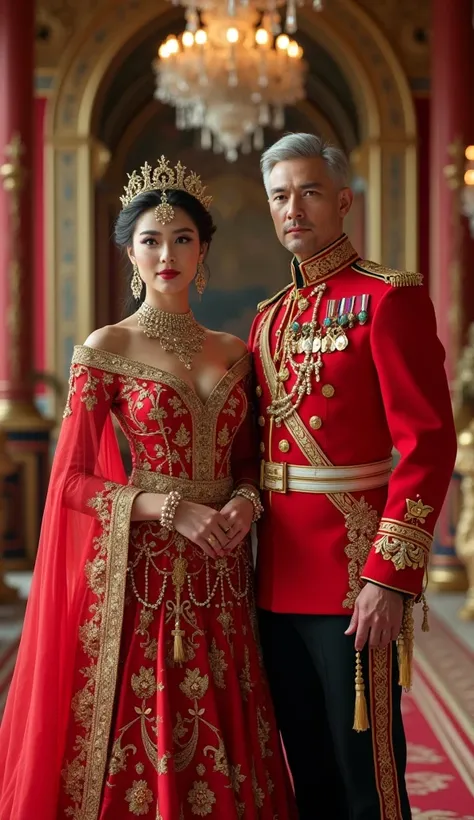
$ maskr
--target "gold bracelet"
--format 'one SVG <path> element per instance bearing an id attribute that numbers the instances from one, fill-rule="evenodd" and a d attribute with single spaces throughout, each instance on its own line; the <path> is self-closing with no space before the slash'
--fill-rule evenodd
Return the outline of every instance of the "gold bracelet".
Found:
<path id="1" fill-rule="evenodd" d="M 254 508 L 252 522 L 257 522 L 260 518 L 264 511 L 264 508 L 260 500 L 259 492 L 247 486 L 242 486 L 233 491 L 231 498 L 242 497 L 250 501 Z"/>
<path id="2" fill-rule="evenodd" d="M 174 490 L 167 495 L 163 504 L 160 520 L 161 526 L 169 531 L 174 530 L 174 520 L 178 506 L 182 498 L 181 494 L 178 491 Z"/>

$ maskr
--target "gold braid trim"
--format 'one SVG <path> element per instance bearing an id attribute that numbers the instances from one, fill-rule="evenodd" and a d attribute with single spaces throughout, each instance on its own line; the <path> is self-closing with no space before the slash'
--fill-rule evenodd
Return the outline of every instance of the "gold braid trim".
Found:
<path id="1" fill-rule="evenodd" d="M 352 608 L 358 595 L 362 588 L 360 577 L 362 568 L 366 561 L 376 533 L 378 524 L 378 513 L 366 502 L 364 497 L 357 499 L 349 493 L 328 493 L 327 498 L 343 516 L 348 534 L 348 544 L 344 551 L 349 560 L 348 565 L 349 589 L 343 603 L 343 608 Z M 312 435 L 308 431 L 297 413 L 294 413 L 283 421 L 285 425 L 311 466 L 334 466 Z M 275 365 L 271 357 L 269 333 L 278 305 L 273 305 L 260 324 L 259 350 L 264 374 L 272 399 L 278 396 L 279 386 Z"/>
<path id="2" fill-rule="evenodd" d="M 83 669 L 83 674 L 89 673 L 91 682 L 91 702 L 86 701 L 91 713 L 88 735 L 84 741 L 78 736 L 74 749 L 79 751 L 78 757 L 69 764 L 69 779 L 79 767 L 82 787 L 77 804 L 69 814 L 82 820 L 94 820 L 98 817 L 108 753 L 108 744 L 112 722 L 119 663 L 123 616 L 126 593 L 127 566 L 132 505 L 136 497 L 141 491 L 134 487 L 117 485 L 106 481 L 103 491 L 98 492 L 87 504 L 95 510 L 101 525 L 100 533 L 94 538 L 94 545 L 97 555 L 91 567 L 97 571 L 97 558 L 104 578 L 95 591 L 98 600 L 89 609 L 98 616 L 96 655 L 91 657 L 89 669 Z"/>
<path id="3" fill-rule="evenodd" d="M 360 260 L 351 267 L 363 274 L 371 276 L 375 278 L 381 279 L 387 284 L 393 287 L 419 286 L 423 284 L 423 277 L 420 273 L 404 271 L 399 271 L 368 260 Z"/>
<path id="4" fill-rule="evenodd" d="M 261 312 L 276 301 L 279 298 L 285 294 L 289 289 L 293 287 L 293 283 L 290 283 L 281 290 L 272 296 L 258 303 L 257 307 L 257 311 Z"/>

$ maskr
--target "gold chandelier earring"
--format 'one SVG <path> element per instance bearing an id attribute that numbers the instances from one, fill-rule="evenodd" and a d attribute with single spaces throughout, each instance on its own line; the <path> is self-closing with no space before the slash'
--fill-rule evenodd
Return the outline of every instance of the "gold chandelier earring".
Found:
<path id="1" fill-rule="evenodd" d="M 205 268 L 202 262 L 199 262 L 195 279 L 195 283 L 196 289 L 200 297 L 203 293 L 206 287 L 207 282 L 205 274 Z"/>
<path id="2" fill-rule="evenodd" d="M 137 302 L 142 294 L 143 282 L 140 276 L 138 267 L 136 262 L 132 262 L 133 272 L 131 282 L 131 290 L 134 298 Z"/>

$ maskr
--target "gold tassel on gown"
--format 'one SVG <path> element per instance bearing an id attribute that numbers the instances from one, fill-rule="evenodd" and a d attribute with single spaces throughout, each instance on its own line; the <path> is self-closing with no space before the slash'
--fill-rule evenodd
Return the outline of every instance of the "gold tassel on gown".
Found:
<path id="1" fill-rule="evenodd" d="M 180 618 L 181 616 L 181 593 L 186 579 L 187 561 L 181 555 L 175 561 L 173 566 L 172 579 L 176 594 L 175 615 L 175 619 L 174 628 L 171 633 L 174 639 L 173 652 L 173 659 L 175 663 L 183 663 L 186 659 L 184 648 L 183 639 L 185 632 L 181 628 Z"/>
<path id="2" fill-rule="evenodd" d="M 184 649 L 183 641 L 184 631 L 180 629 L 180 620 L 178 615 L 175 621 L 175 627 L 172 631 L 172 635 L 174 636 L 173 659 L 175 663 L 182 663 L 186 660 Z"/>

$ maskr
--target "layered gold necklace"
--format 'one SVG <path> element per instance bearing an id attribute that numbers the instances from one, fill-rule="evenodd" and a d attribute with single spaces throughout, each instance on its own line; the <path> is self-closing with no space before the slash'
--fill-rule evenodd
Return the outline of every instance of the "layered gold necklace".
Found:
<path id="1" fill-rule="evenodd" d="M 171 313 L 163 311 L 144 302 L 136 313 L 138 324 L 148 338 L 157 339 L 165 352 L 173 354 L 182 362 L 187 369 L 191 369 L 193 357 L 202 350 L 205 338 L 205 330 L 196 320 L 191 310 L 185 313 Z"/>

